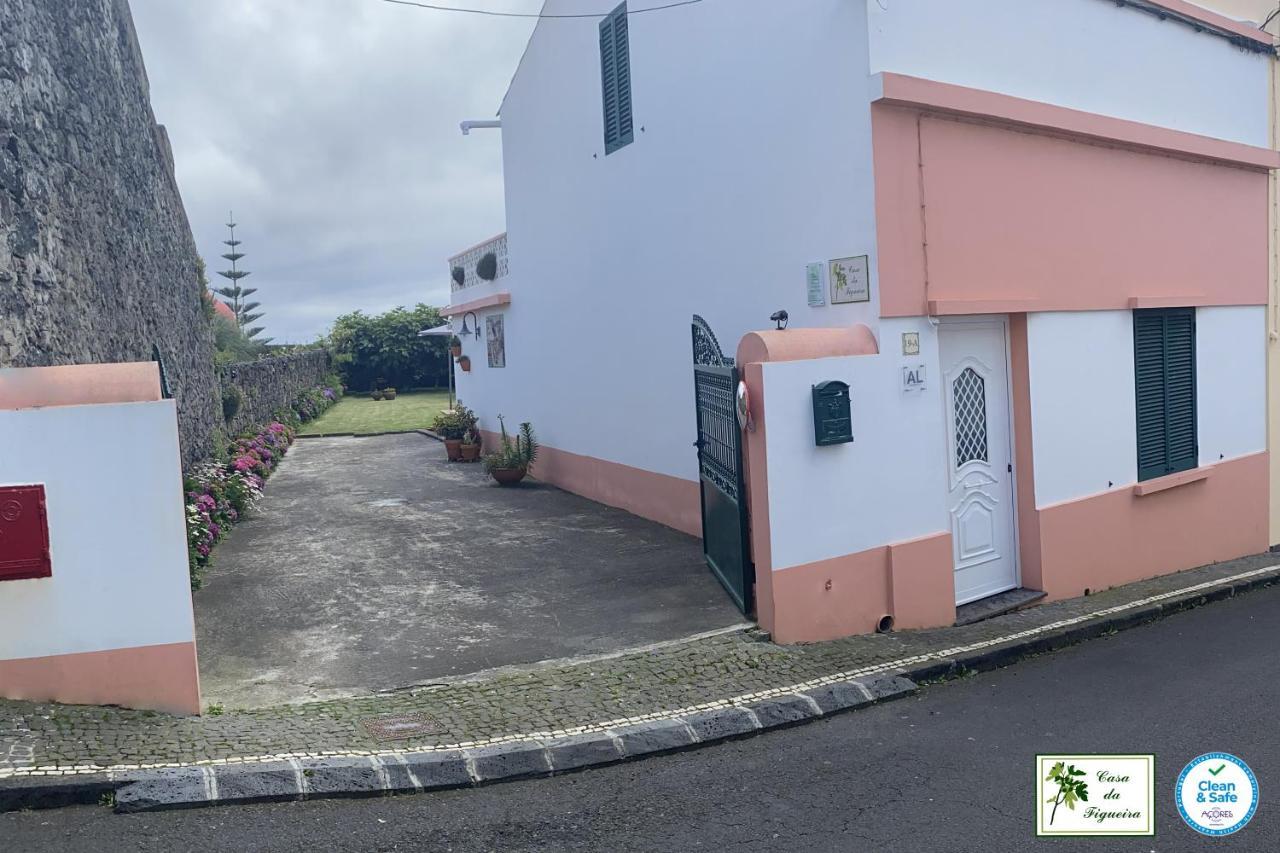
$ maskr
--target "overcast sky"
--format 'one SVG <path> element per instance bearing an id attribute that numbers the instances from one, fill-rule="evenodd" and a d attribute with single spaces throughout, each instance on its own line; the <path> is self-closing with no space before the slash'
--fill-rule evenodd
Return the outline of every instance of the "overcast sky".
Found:
<path id="1" fill-rule="evenodd" d="M 280 342 L 306 342 L 325 332 L 336 315 L 357 309 L 374 312 L 400 305 L 448 303 L 448 256 L 504 230 L 500 131 L 478 130 L 463 138 L 458 121 L 494 118 L 534 22 L 427 10 L 364 0 L 130 0 L 147 67 L 154 112 L 172 139 L 178 181 L 199 249 L 209 267 L 211 284 L 220 286 L 228 210 L 234 210 L 248 286 L 258 286 L 267 334 Z M 542 0 L 475 0 L 483 8 L 536 13 Z"/>

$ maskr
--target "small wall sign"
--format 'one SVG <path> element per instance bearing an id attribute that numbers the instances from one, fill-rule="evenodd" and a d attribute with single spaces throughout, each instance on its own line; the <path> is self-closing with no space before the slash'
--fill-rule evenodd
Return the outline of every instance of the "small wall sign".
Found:
<path id="1" fill-rule="evenodd" d="M 867 255 L 846 258 L 829 261 L 832 304 L 866 302 L 870 301 L 870 287 Z"/>
<path id="2" fill-rule="evenodd" d="M 901 334 L 902 346 L 902 355 L 907 356 L 920 355 L 920 340 L 918 331 L 908 331 Z"/>
<path id="3" fill-rule="evenodd" d="M 820 262 L 806 264 L 807 297 L 809 306 L 817 307 L 826 305 L 823 278 L 824 263 Z"/>
<path id="4" fill-rule="evenodd" d="M 927 385 L 925 364 L 916 364 L 902 367 L 902 390 L 905 392 L 926 390 Z"/>

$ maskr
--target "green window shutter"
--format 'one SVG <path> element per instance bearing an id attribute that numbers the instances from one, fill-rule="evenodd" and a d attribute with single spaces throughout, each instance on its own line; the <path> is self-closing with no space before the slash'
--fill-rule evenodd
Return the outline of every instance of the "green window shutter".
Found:
<path id="1" fill-rule="evenodd" d="M 1134 311 L 1134 335 L 1137 431 L 1138 480 L 1146 480 L 1198 466 L 1197 416 L 1195 370 L 1195 308 L 1171 308 Z"/>
<path id="2" fill-rule="evenodd" d="M 599 27 L 605 152 L 607 155 L 632 142 L 634 136 L 633 127 L 629 54 L 628 17 L 625 1 L 602 20 Z"/>

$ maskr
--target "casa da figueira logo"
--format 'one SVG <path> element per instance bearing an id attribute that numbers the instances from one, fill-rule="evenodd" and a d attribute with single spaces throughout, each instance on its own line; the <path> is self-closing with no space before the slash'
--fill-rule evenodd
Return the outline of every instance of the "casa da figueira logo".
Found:
<path id="1" fill-rule="evenodd" d="M 1076 755 L 1040 755 L 1036 756 L 1037 812 L 1036 835 L 1043 836 L 1149 836 L 1155 833 L 1154 810 L 1154 754 L 1080 754 Z"/>
<path id="2" fill-rule="evenodd" d="M 1175 787 L 1175 798 L 1180 815 L 1186 823 L 1198 832 L 1208 836 L 1224 836 L 1240 831 L 1252 818 L 1257 808 L 1259 791 L 1257 781 L 1251 769 L 1240 758 L 1228 753 L 1215 752 L 1202 755 L 1189 762 L 1178 777 Z"/>

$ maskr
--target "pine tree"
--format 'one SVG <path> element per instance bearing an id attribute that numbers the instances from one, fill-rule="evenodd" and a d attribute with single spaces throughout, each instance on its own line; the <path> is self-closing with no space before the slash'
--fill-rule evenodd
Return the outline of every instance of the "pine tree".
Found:
<path id="1" fill-rule="evenodd" d="M 256 339 L 265 327 L 249 325 L 263 316 L 263 312 L 254 312 L 260 306 L 260 302 L 249 302 L 248 297 L 257 292 L 257 288 L 243 287 L 240 282 L 244 278 L 250 275 L 249 271 L 238 269 L 237 262 L 246 256 L 236 248 L 242 243 L 235 238 L 234 230 L 236 226 L 233 214 L 230 214 L 227 226 L 229 230 L 229 239 L 222 242 L 229 247 L 229 251 L 220 256 L 231 262 L 231 269 L 220 271 L 219 275 L 229 280 L 229 285 L 214 290 L 233 311 L 242 334 L 247 338 L 261 344 L 269 343 L 271 339 Z"/>

